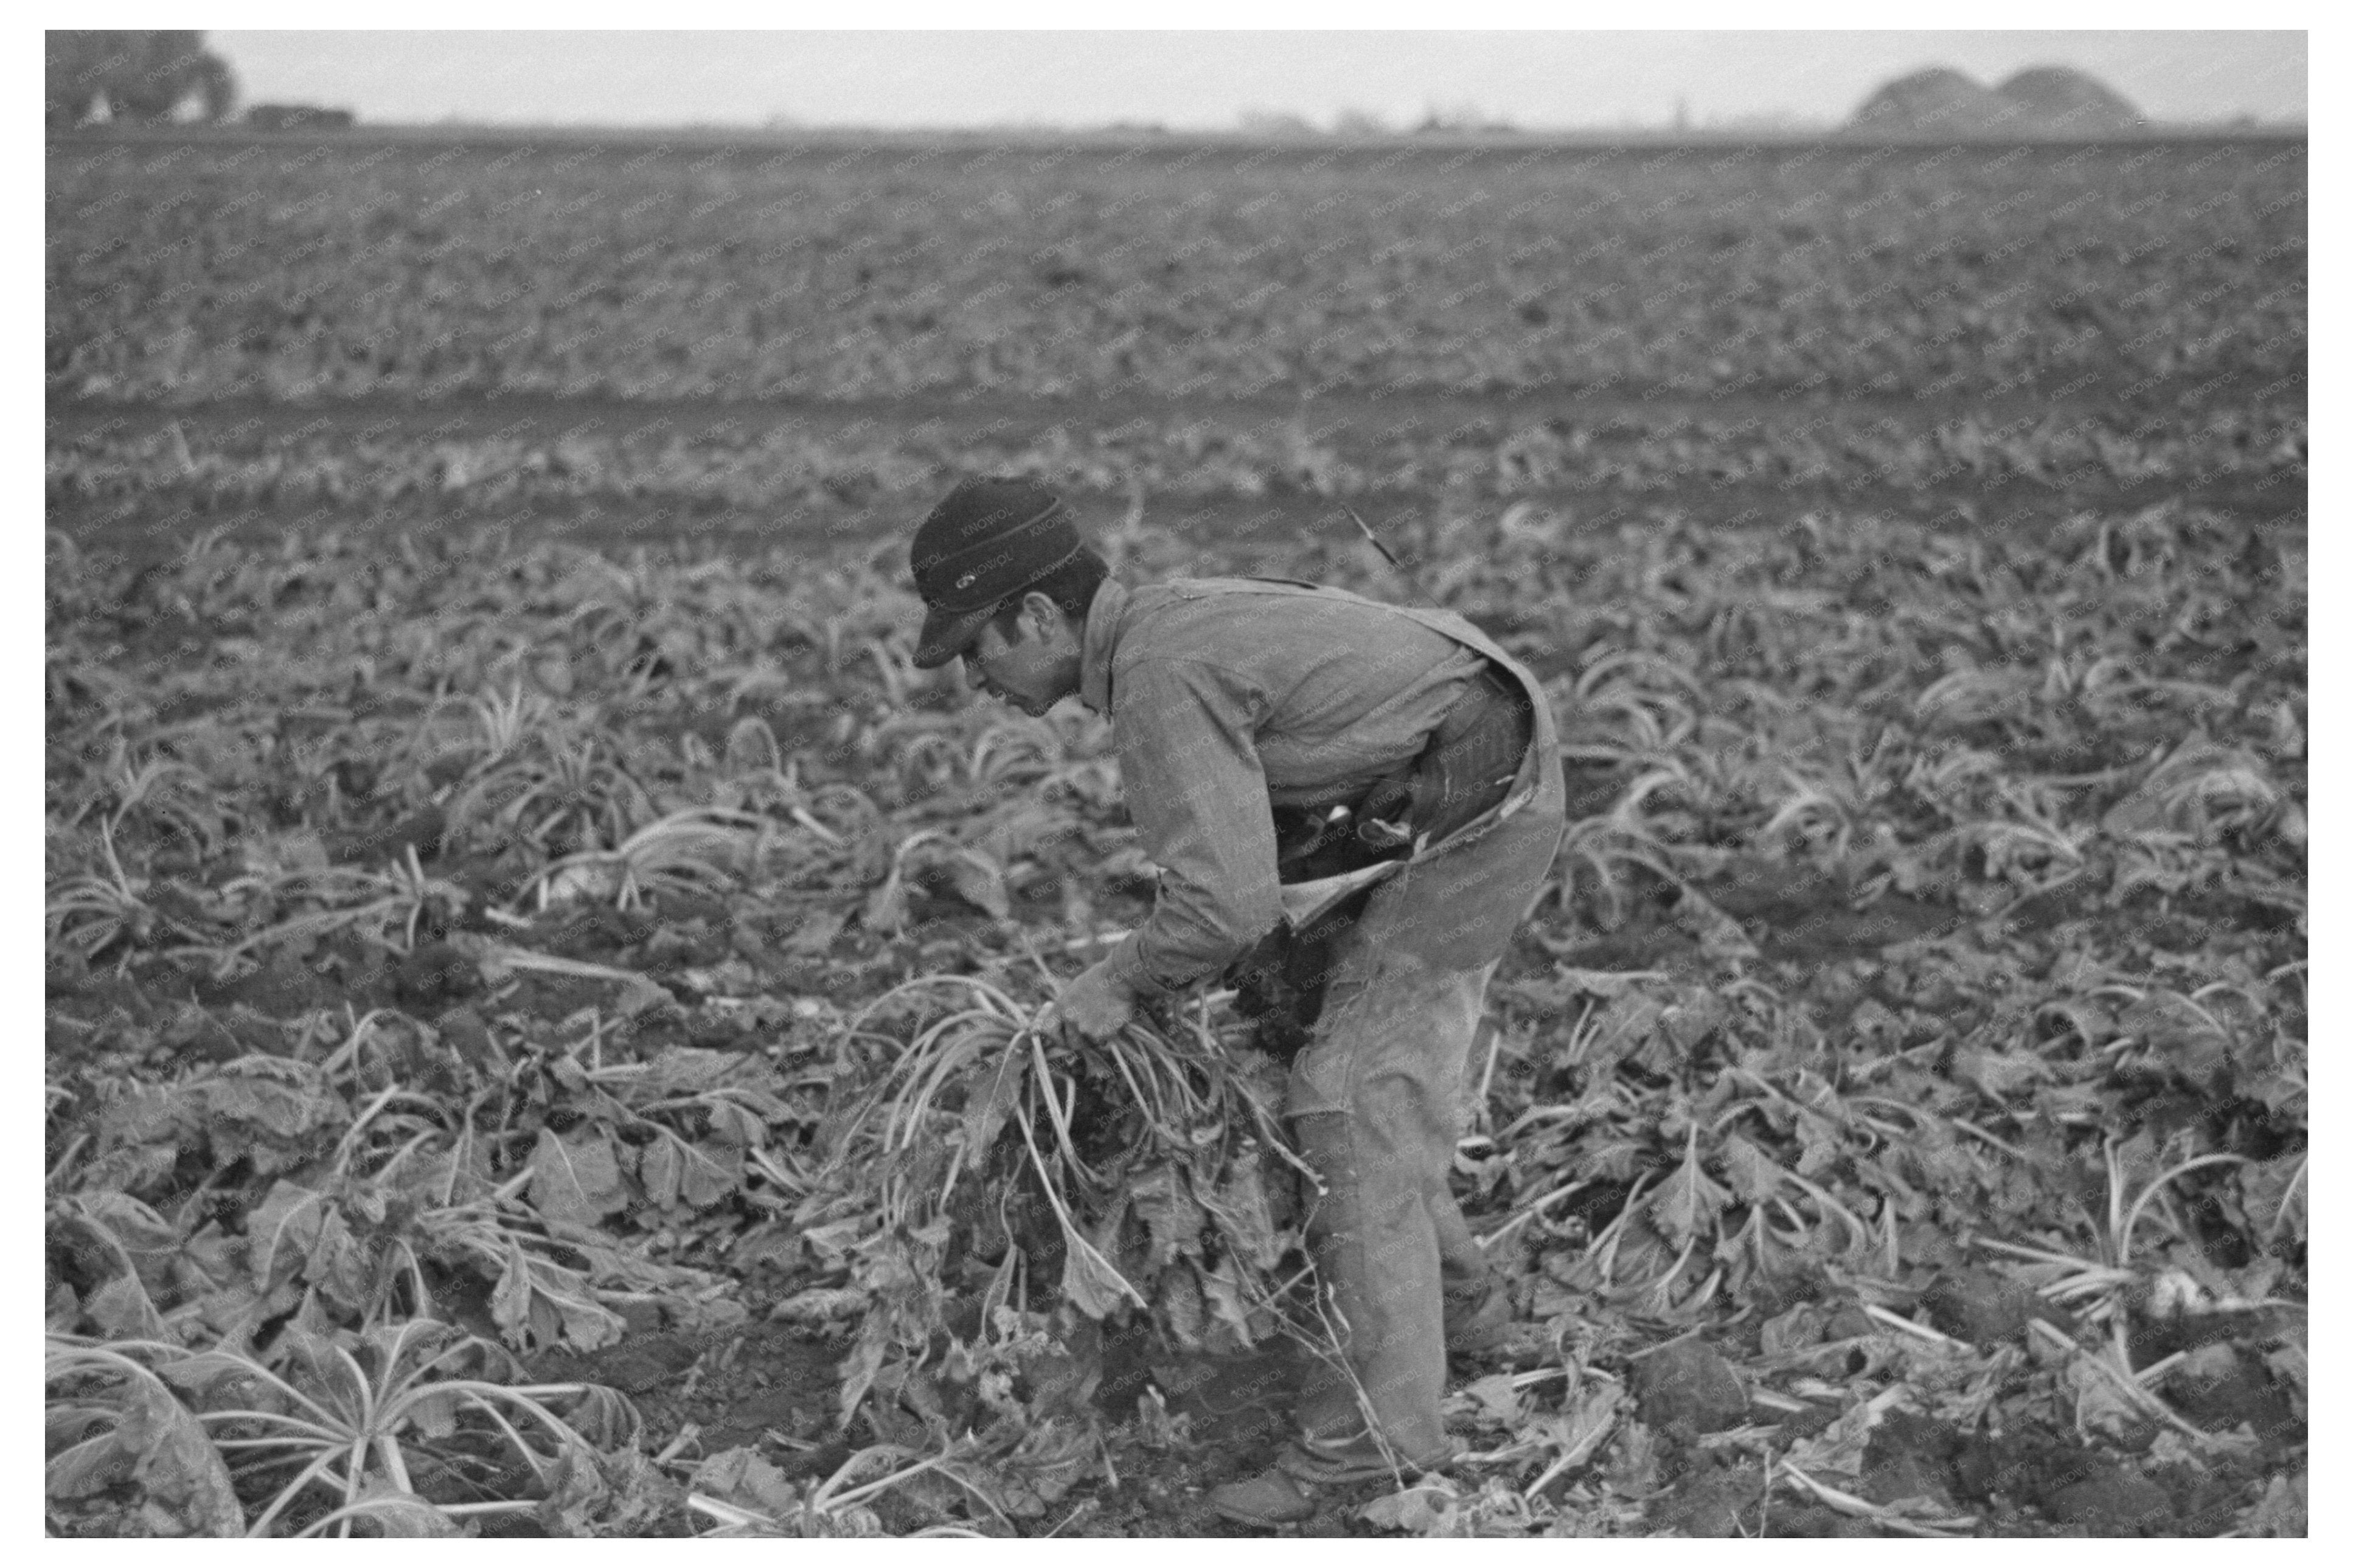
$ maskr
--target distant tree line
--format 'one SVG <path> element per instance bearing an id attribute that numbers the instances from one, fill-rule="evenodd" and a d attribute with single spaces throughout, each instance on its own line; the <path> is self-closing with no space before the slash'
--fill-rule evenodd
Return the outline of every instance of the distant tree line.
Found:
<path id="1" fill-rule="evenodd" d="M 70 129 L 103 117 L 117 122 L 156 124 L 191 117 L 215 122 L 227 120 L 235 105 L 236 80 L 225 60 L 203 47 L 204 33 L 193 30 L 48 30 L 45 36 L 46 121 L 49 129 Z"/>
<path id="2" fill-rule="evenodd" d="M 349 129 L 354 122 L 354 116 L 352 110 L 300 104 L 257 104 L 248 109 L 243 122 L 250 128 L 264 131 L 309 131 Z"/>
<path id="3" fill-rule="evenodd" d="M 1475 103 L 1450 106 L 1429 105 L 1419 121 L 1404 128 L 1412 134 L 1511 133 L 1517 129 L 1510 118 L 1486 115 Z M 1241 110 L 1238 128 L 1250 135 L 1279 138 L 1308 137 L 1324 133 L 1306 117 L 1294 112 L 1251 108 Z M 1394 134 L 1391 125 L 1377 113 L 1349 106 L 1335 112 L 1328 133 L 1340 137 L 1370 137 Z"/>

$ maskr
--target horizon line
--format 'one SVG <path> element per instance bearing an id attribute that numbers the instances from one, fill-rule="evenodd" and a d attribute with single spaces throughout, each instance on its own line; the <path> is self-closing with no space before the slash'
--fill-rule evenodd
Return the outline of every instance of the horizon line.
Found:
<path id="1" fill-rule="evenodd" d="M 1329 129 L 1312 124 L 1174 126 L 1153 121 L 1018 121 L 902 125 L 853 121 L 804 121 L 786 118 L 634 122 L 476 119 L 453 115 L 430 120 L 353 119 L 338 128 L 300 127 L 280 131 L 248 125 L 240 118 L 150 124 L 96 122 L 45 132 L 49 139 L 82 135 L 238 132 L 272 135 L 343 134 L 377 131 L 598 132 L 634 135 L 670 132 L 745 132 L 781 137 L 805 133 L 894 136 L 1017 134 L 1110 134 L 1289 142 L 1338 142 L 1426 140 L 1471 141 L 1631 134 L 1650 136 L 1771 135 L 1840 135 L 1862 140 L 2012 142 L 2130 140 L 2141 135 L 2191 132 L 2309 132 L 2307 117 L 2262 117 L 2242 113 L 2210 119 L 2146 120 L 2130 128 L 2088 133 L 1913 131 L 1769 114 L 1684 124 L 1656 121 L 1553 124 L 1497 123 L 1479 126 L 1397 124 Z M 342 112 L 334 105 L 268 105 L 315 111 Z"/>

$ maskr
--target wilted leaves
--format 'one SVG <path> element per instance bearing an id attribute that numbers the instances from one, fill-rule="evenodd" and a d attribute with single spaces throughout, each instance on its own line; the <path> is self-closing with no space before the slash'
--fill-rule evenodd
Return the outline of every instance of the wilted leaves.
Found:
<path id="1" fill-rule="evenodd" d="M 1688 1137 L 1683 1159 L 1663 1181 L 1648 1205 L 1648 1213 L 1671 1241 L 1679 1244 L 1711 1236 L 1732 1194 L 1707 1175 L 1701 1163 L 1695 1128 Z"/>
<path id="2" fill-rule="evenodd" d="M 603 1218 L 627 1207 L 631 1196 L 621 1180 L 619 1165 L 607 1135 L 601 1127 L 593 1127 L 561 1138 L 550 1129 L 541 1129 L 530 1163 L 532 1180 L 528 1194 L 534 1208 L 554 1219 L 591 1227 Z"/>
<path id="3" fill-rule="evenodd" d="M 664 1130 L 641 1152 L 638 1164 L 639 1178 L 648 1199 L 659 1206 L 709 1207 L 723 1201 L 742 1185 L 741 1150 L 732 1151 L 724 1162 L 704 1149 Z"/>
<path id="4" fill-rule="evenodd" d="M 626 1330 L 623 1318 L 596 1300 L 586 1275 L 524 1248 L 519 1237 L 507 1237 L 503 1269 L 491 1295 L 490 1310 L 500 1330 L 517 1344 L 533 1349 L 572 1348 L 589 1351 L 617 1341 Z"/>
<path id="5" fill-rule="evenodd" d="M 143 1369 L 128 1374 L 102 1406 L 52 1404 L 48 1415 L 53 1445 L 61 1435 L 70 1445 L 50 1455 L 44 1481 L 49 1496 L 75 1500 L 127 1483 L 140 1490 L 141 1533 L 166 1536 L 241 1537 L 246 1521 L 226 1464 L 193 1412 Z"/>
<path id="6" fill-rule="evenodd" d="M 1208 1214 L 1191 1195 L 1188 1178 L 1175 1165 L 1163 1164 L 1152 1167 L 1128 1185 L 1127 1194 L 1135 1216 L 1142 1222 L 1147 1240 L 1146 1268 L 1155 1272 L 1165 1268 L 1181 1256 L 1198 1256 Z"/>
<path id="7" fill-rule="evenodd" d="M 1777 1160 L 1737 1133 L 1729 1133 L 1720 1141 L 1719 1149 L 1730 1192 L 1743 1202 L 1751 1205 L 1762 1205 L 1771 1198 L 1782 1183 L 1784 1173 Z"/>
<path id="8" fill-rule="evenodd" d="M 185 1148 L 206 1148 L 221 1165 L 247 1159 L 259 1175 L 290 1170 L 331 1150 L 350 1118 L 349 1109 L 311 1065 L 276 1058 L 245 1057 L 169 1087 L 134 1086 L 100 1118 L 98 1161 L 126 1191 L 151 1190 L 166 1177 Z"/>

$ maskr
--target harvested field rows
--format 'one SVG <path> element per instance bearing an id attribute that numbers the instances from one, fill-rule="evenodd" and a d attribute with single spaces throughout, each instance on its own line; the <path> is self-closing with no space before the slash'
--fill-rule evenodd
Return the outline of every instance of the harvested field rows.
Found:
<path id="1" fill-rule="evenodd" d="M 51 144 L 46 746 L 49 1528 L 53 1533 L 1214 1534 L 1200 1489 L 1261 1463 L 1302 1357 L 1312 1355 L 1274 1065 L 1215 992 L 1087 1047 L 1036 1025 L 1051 991 L 1150 906 L 1103 722 L 1075 706 L 1024 720 L 913 667 L 903 531 L 956 471 L 1021 470 L 1061 485 L 1129 577 L 1274 572 L 1461 610 L 1545 677 L 1572 781 L 1570 837 L 1498 983 L 1457 1190 L 1511 1290 L 1514 1325 L 1449 1403 L 1471 1458 L 1441 1481 L 1338 1493 L 1309 1534 L 2302 1534 L 2306 1476 L 2306 626 L 2302 144 L 2154 148 L 1346 156 L 807 149 L 669 151 L 85 139 Z M 1377 521 L 1398 570 L 1335 519 L 1344 500 Z"/>

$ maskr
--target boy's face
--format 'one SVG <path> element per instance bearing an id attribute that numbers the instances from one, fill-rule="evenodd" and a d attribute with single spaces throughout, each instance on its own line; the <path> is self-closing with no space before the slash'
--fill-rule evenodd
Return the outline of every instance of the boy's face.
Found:
<path id="1" fill-rule="evenodd" d="M 1018 639 L 1008 639 L 995 620 L 987 623 L 961 656 L 967 679 L 982 689 L 1033 717 L 1040 716 L 1063 697 L 1076 692 L 1079 685 L 1080 653 L 1077 642 L 1060 614 L 1039 595 L 1022 608 L 1016 625 Z"/>

